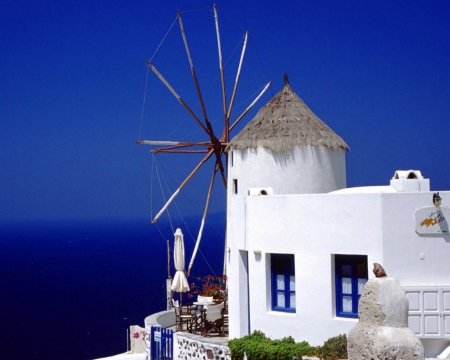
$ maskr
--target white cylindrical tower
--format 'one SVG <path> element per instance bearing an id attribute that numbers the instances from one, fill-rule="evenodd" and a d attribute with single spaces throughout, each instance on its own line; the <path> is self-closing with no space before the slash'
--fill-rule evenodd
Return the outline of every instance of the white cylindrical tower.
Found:
<path id="1" fill-rule="evenodd" d="M 273 188 L 273 195 L 289 194 L 326 193 L 346 187 L 346 177 L 345 152 L 349 150 L 348 144 L 310 110 L 307 106 L 293 91 L 285 74 L 285 87 L 269 101 L 247 125 L 243 130 L 232 139 L 228 148 L 229 153 L 228 162 L 228 191 L 230 195 L 247 195 L 250 188 Z"/>

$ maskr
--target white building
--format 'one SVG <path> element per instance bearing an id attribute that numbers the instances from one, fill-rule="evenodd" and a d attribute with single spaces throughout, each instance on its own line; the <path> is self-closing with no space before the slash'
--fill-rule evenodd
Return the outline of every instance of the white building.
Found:
<path id="1" fill-rule="evenodd" d="M 280 338 L 291 335 L 298 341 L 306 340 L 312 345 L 322 345 L 328 338 L 349 332 L 357 322 L 357 308 L 359 296 L 367 279 L 374 277 L 372 270 L 374 262 L 382 264 L 388 275 L 396 278 L 406 291 L 410 304 L 409 326 L 423 342 L 427 358 L 436 356 L 450 344 L 450 241 L 449 228 L 446 218 L 450 219 L 450 192 L 439 192 L 442 202 L 440 208 L 434 204 L 429 182 L 419 171 L 398 171 L 383 186 L 355 188 L 346 188 L 345 152 L 348 148 L 344 141 L 314 114 L 291 89 L 286 77 L 284 87 L 231 142 L 229 149 L 227 224 L 227 265 L 229 292 L 230 338 L 241 337 L 259 329 L 272 338 Z"/>

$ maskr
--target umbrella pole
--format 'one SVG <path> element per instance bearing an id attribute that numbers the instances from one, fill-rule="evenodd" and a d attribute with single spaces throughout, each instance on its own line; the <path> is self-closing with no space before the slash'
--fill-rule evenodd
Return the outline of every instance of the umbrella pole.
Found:
<path id="1" fill-rule="evenodd" d="M 171 310 L 173 308 L 172 299 L 172 291 L 171 289 L 172 279 L 166 279 L 166 290 L 167 306 L 167 310 Z"/>
<path id="2" fill-rule="evenodd" d="M 171 310 L 173 308 L 172 297 L 172 292 L 171 288 L 172 280 L 170 273 L 170 244 L 168 239 L 167 241 L 167 263 L 168 277 L 166 280 L 166 292 L 167 306 L 167 310 Z"/>

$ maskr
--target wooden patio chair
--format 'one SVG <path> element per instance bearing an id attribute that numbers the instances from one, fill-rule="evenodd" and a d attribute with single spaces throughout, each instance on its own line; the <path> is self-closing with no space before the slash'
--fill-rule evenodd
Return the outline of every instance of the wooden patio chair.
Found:
<path id="1" fill-rule="evenodd" d="M 197 330 L 197 306 L 179 306 L 179 301 L 172 300 L 174 308 L 176 320 L 176 331 L 188 332 L 195 333 Z"/>
<path id="2" fill-rule="evenodd" d="M 204 308 L 202 312 L 202 336 L 208 337 L 213 331 L 217 332 L 220 336 L 224 336 L 223 329 L 222 309 L 224 308 L 224 303 L 221 303 L 217 305 L 204 305 Z"/>

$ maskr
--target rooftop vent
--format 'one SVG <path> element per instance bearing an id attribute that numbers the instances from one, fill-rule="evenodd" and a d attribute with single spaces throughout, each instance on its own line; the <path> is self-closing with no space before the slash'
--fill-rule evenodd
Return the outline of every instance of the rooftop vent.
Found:
<path id="1" fill-rule="evenodd" d="M 401 170 L 399 170 L 395 172 L 393 179 L 423 179 L 423 177 L 420 170 L 409 170 L 405 171 Z"/>
<path id="2" fill-rule="evenodd" d="M 409 192 L 430 191 L 430 180 L 424 178 L 419 170 L 397 170 L 394 175 L 390 182 L 390 186 L 394 188 L 398 192 Z"/>

